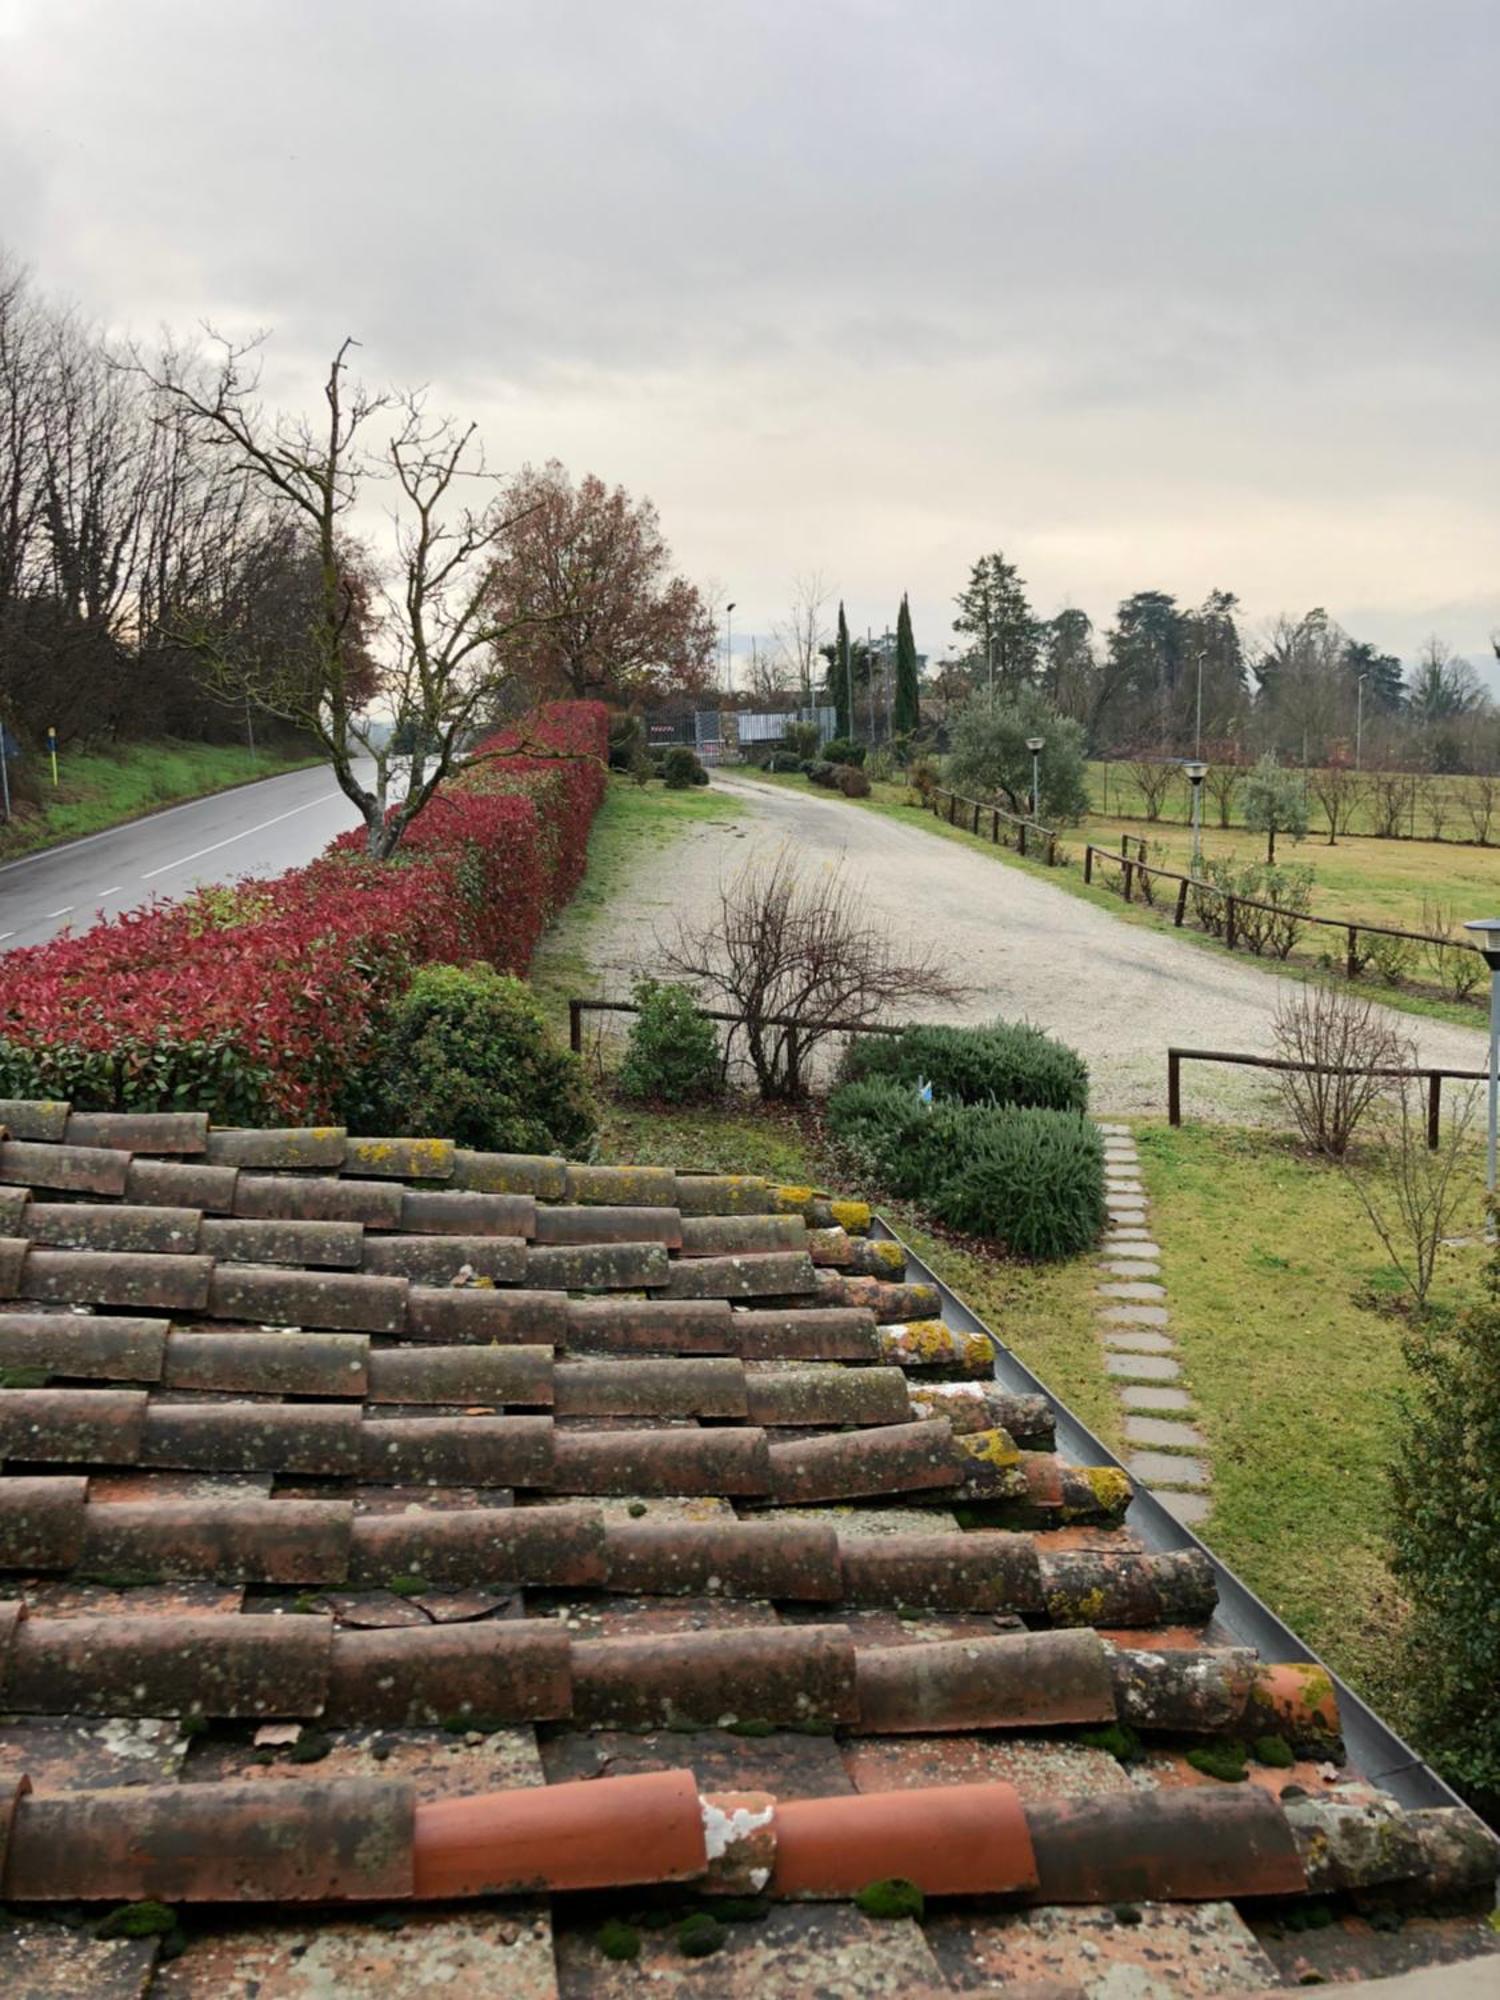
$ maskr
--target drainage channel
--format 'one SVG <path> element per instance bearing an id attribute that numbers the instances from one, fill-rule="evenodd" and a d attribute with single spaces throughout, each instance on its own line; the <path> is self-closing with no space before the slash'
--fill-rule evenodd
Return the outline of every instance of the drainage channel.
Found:
<path id="1" fill-rule="evenodd" d="M 1265 1661 L 1314 1663 L 1327 1672 L 1337 1691 L 1345 1742 L 1353 1764 L 1364 1778 L 1385 1788 L 1406 1808 L 1464 1807 L 1464 1802 L 1380 1717 L 1188 1528 L 1176 1519 L 1155 1495 L 1132 1480 L 1134 1495 L 1124 1520 L 1149 1551 L 1199 1550 L 1213 1567 L 1220 1602 L 1210 1631 L 1224 1642 L 1252 1647 Z M 930 1283 L 941 1297 L 943 1322 L 957 1330 L 984 1334 L 996 1348 L 995 1378 L 1009 1391 L 1043 1395 L 1054 1413 L 1058 1451 L 1075 1464 L 1106 1464 L 1126 1470 L 1118 1459 L 879 1215 L 874 1216 L 871 1233 L 899 1244 L 907 1260 L 907 1280 Z"/>

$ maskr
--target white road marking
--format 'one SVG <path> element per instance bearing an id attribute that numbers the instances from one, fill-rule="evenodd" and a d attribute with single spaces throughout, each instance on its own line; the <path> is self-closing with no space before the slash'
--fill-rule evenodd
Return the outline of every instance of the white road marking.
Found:
<path id="1" fill-rule="evenodd" d="M 149 880 L 171 869 L 185 865 L 306 811 L 340 797 L 339 793 L 325 795 L 202 849 L 143 873 L 141 880 Z"/>
<path id="2" fill-rule="evenodd" d="M 14 929 L 0 934 L 0 942 L 19 934 Z"/>
<path id="3" fill-rule="evenodd" d="M 110 888 L 98 893 L 97 900 L 101 902 L 111 896 L 121 892 L 122 885 L 115 885 Z"/>
<path id="4" fill-rule="evenodd" d="M 68 905 L 47 914 L 43 921 L 49 921 L 72 913 L 76 906 Z"/>

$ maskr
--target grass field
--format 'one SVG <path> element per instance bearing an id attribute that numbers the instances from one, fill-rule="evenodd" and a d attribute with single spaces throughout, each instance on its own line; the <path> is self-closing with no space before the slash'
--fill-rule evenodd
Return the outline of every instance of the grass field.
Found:
<path id="1" fill-rule="evenodd" d="M 1403 1606 L 1386 1566 L 1386 1470 L 1398 1446 L 1396 1397 L 1406 1378 L 1398 1317 L 1373 1302 L 1395 1297 L 1397 1285 L 1358 1198 L 1340 1172 L 1273 1134 L 1211 1127 L 1178 1130 L 1144 1125 L 1135 1129 L 1183 1372 L 1213 1447 L 1214 1499 L 1205 1538 L 1278 1613 L 1399 1728 L 1405 1715 L 1397 1646 Z M 1433 1296 L 1440 1310 L 1476 1293 L 1482 1248 L 1477 1238 L 1444 1250 Z M 1478 1143 L 1473 1149 L 1472 1210 L 1477 1223 L 1483 1191 Z"/>
<path id="2" fill-rule="evenodd" d="M 1457 845 L 1480 842 L 1500 844 L 1500 778 L 1363 771 L 1348 777 L 1360 795 L 1348 822 L 1356 837 L 1373 838 L 1389 814 L 1400 839 L 1436 840 Z M 1124 817 L 1133 820 L 1146 816 L 1146 801 L 1129 761 L 1092 761 L 1087 768 L 1092 805 L 1101 818 Z M 1162 806 L 1163 818 L 1183 827 L 1190 817 L 1188 781 L 1175 772 Z M 1315 770 L 1309 777 L 1310 832 L 1327 834 L 1327 819 L 1312 787 L 1318 779 Z M 1237 825 L 1243 821 L 1243 782 L 1231 801 L 1230 820 Z M 1218 823 L 1219 812 L 1205 785 L 1204 821 Z M 1380 845 L 1396 845 L 1399 841 L 1383 837 Z"/>
<path id="3" fill-rule="evenodd" d="M 0 825 L 0 862 L 135 819 L 165 806 L 319 762 L 306 754 L 287 756 L 264 750 L 253 757 L 245 746 L 198 744 L 166 739 L 120 746 L 117 750 L 59 753 L 59 786 L 54 794 L 46 760 L 37 758 L 31 775 L 40 782 L 43 798 L 40 810 L 20 807 L 10 825 Z"/>

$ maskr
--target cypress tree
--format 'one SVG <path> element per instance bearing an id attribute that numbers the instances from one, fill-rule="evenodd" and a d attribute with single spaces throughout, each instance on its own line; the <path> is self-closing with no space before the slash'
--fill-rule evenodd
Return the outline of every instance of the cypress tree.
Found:
<path id="1" fill-rule="evenodd" d="M 852 740 L 853 726 L 851 695 L 851 671 L 850 640 L 843 600 L 839 605 L 836 646 L 832 670 L 833 691 L 837 720 L 837 734 L 841 740 Z"/>
<path id="2" fill-rule="evenodd" d="M 896 650 L 896 677 L 892 725 L 895 735 L 910 735 L 920 724 L 917 660 L 908 599 L 904 592 L 898 616 Z"/>

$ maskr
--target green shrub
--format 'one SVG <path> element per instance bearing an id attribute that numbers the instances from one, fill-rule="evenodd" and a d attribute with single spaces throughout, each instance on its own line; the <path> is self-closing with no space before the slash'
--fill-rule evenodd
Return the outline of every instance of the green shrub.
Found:
<path id="1" fill-rule="evenodd" d="M 962 1233 L 994 1240 L 1014 1255 L 1037 1260 L 1062 1258 L 1078 1254 L 1097 1240 L 1105 1224 L 1103 1144 L 1097 1127 L 1077 1113 L 1038 1109 L 991 1110 L 974 1106 L 961 1115 L 964 1122 L 951 1152 L 949 1173 L 926 1202 L 936 1218 Z"/>
<path id="2" fill-rule="evenodd" d="M 1482 1811 L 1500 1805 L 1500 1478 L 1500 1252 L 1494 1252 L 1485 1275 L 1485 1297 L 1450 1320 L 1435 1313 L 1416 1319 L 1402 1343 L 1413 1386 L 1400 1398 L 1401 1431 L 1392 1460 L 1392 1571 L 1409 1598 L 1407 1687 L 1412 1704 L 1414 1739 L 1444 1776 L 1470 1794 Z"/>
<path id="3" fill-rule="evenodd" d="M 935 1097 L 964 1103 L 1024 1106 L 1083 1112 L 1088 1104 L 1088 1070 L 1078 1054 L 1029 1024 L 998 1021 L 982 1027 L 920 1026 L 893 1037 L 864 1037 L 851 1044 L 842 1072 L 849 1079 L 884 1076 L 909 1085 L 930 1082 Z"/>
<path id="4" fill-rule="evenodd" d="M 686 745 L 673 745 L 666 753 L 662 761 L 662 776 L 667 789 L 687 789 L 696 785 L 706 785 L 709 781 L 708 773 L 694 751 Z"/>
<path id="5" fill-rule="evenodd" d="M 866 755 L 866 747 L 847 739 L 836 738 L 829 741 L 823 748 L 822 757 L 827 763 L 858 767 L 863 765 Z"/>
<path id="6" fill-rule="evenodd" d="M 447 1136 L 466 1147 L 513 1152 L 577 1151 L 591 1139 L 596 1122 L 579 1059 L 557 1045 L 535 998 L 524 982 L 483 967 L 435 966 L 421 969 L 383 1021 L 378 1050 L 357 1081 L 345 1114 L 354 1129 L 385 1134 Z"/>
<path id="7" fill-rule="evenodd" d="M 939 1183 L 949 1161 L 945 1154 L 958 1135 L 963 1115 L 961 1107 L 922 1104 L 913 1085 L 882 1077 L 845 1083 L 830 1096 L 825 1113 L 830 1134 L 849 1152 L 859 1168 L 897 1196 L 922 1198 Z"/>
<path id="8" fill-rule="evenodd" d="M 816 761 L 810 765 L 807 773 L 809 780 L 812 784 L 828 788 L 835 788 L 837 784 L 837 768 L 833 763 L 826 761 Z"/>
<path id="9" fill-rule="evenodd" d="M 865 798 L 871 795 L 871 781 L 864 771 L 855 766 L 846 765 L 839 769 L 837 781 L 838 787 L 844 796 L 851 798 Z"/>
<path id="10" fill-rule="evenodd" d="M 767 761 L 765 767 L 768 772 L 778 774 L 793 774 L 801 772 L 804 767 L 804 760 L 795 754 L 779 751 L 772 754 Z"/>
<path id="11" fill-rule="evenodd" d="M 678 1103 L 715 1096 L 722 1085 L 722 1068 L 715 1025 L 704 1017 L 690 988 L 682 984 L 645 978 L 636 983 L 632 995 L 639 1012 L 633 1020 L 625 1056 L 617 1079 L 620 1092 L 627 1097 Z"/>
<path id="12" fill-rule="evenodd" d="M 795 760 L 809 761 L 816 755 L 818 748 L 819 731 L 816 722 L 791 722 L 786 725 L 782 739 L 782 750 Z"/>

